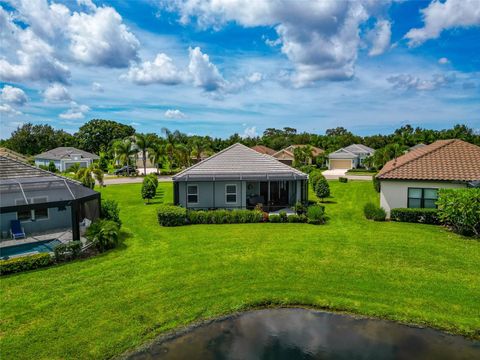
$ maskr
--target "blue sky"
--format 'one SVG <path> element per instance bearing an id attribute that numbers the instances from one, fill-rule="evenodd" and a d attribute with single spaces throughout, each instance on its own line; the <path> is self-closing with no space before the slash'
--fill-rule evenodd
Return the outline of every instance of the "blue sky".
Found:
<path id="1" fill-rule="evenodd" d="M 260 135 L 265 128 L 291 126 L 303 131 L 322 133 L 329 127 L 343 126 L 358 134 L 387 133 L 404 124 L 437 129 L 463 122 L 477 130 L 480 126 L 480 0 L 412 1 L 269 1 L 227 0 L 205 1 L 155 1 L 92 1 L 0 0 L 0 97 L 1 137 L 6 139 L 16 127 L 25 122 L 44 123 L 73 132 L 91 118 L 107 118 L 131 125 L 141 132 L 160 132 L 162 127 L 181 130 L 186 133 L 224 137 L 236 132 L 244 136 Z"/>

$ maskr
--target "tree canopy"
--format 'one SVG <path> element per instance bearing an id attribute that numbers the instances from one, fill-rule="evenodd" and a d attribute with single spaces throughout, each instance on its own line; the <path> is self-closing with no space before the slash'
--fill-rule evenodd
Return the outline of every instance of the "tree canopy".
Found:
<path id="1" fill-rule="evenodd" d="M 119 139 L 123 139 L 135 135 L 135 130 L 132 126 L 119 123 L 111 120 L 93 119 L 81 126 L 75 136 L 79 148 L 92 153 L 98 154 L 101 150 L 105 151 L 111 146 L 113 141 Z"/>

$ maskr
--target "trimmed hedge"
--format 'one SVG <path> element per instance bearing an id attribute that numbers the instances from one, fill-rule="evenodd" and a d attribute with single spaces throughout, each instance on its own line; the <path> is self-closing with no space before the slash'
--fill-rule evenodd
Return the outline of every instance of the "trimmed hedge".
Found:
<path id="1" fill-rule="evenodd" d="M 307 221 L 309 224 L 318 225 L 324 224 L 326 222 L 325 211 L 325 207 L 320 205 L 313 205 L 308 207 L 306 217 L 307 217 Z"/>
<path id="2" fill-rule="evenodd" d="M 391 210 L 390 215 L 391 220 L 401 222 L 421 223 L 428 224 L 439 225 L 440 221 L 438 215 L 438 210 L 430 208 L 396 208 Z"/>
<path id="3" fill-rule="evenodd" d="M 339 177 L 339 182 L 342 183 L 346 183 L 348 182 L 348 178 L 344 177 Z"/>
<path id="4" fill-rule="evenodd" d="M 287 217 L 287 222 L 290 223 L 305 223 L 307 222 L 307 218 L 306 215 L 303 214 L 299 215 L 294 214 Z"/>
<path id="5" fill-rule="evenodd" d="M 183 208 L 178 206 L 168 205 L 161 205 L 158 207 L 157 214 L 158 222 L 163 226 L 171 227 L 172 226 L 178 226 L 185 225 L 187 216 L 187 211 Z"/>
<path id="6" fill-rule="evenodd" d="M 55 260 L 58 262 L 64 261 L 72 259 L 79 257 L 81 251 L 82 245 L 81 241 L 72 241 L 68 243 L 63 243 L 58 245 L 54 248 L 54 252 Z"/>
<path id="7" fill-rule="evenodd" d="M 4 260 L 0 260 L 0 274 L 5 275 L 35 269 L 48 266 L 53 263 L 53 259 L 49 253 L 40 253 L 34 255 L 26 256 Z"/>
<path id="8" fill-rule="evenodd" d="M 220 209 L 218 210 L 213 210 L 209 211 L 199 210 L 187 211 L 187 217 L 188 223 L 193 224 L 223 224 L 246 223 L 256 223 L 264 221 L 263 212 L 258 210 L 241 210 L 243 209 L 225 210 Z"/>

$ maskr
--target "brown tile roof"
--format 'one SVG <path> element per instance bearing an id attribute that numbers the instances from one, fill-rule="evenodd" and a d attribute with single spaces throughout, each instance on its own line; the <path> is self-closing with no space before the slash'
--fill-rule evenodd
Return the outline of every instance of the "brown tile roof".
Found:
<path id="1" fill-rule="evenodd" d="M 469 181 L 480 180 L 480 147 L 457 139 L 451 140 L 440 140 L 426 146 L 411 151 L 397 158 L 386 163 L 377 176 L 378 179 L 432 180 L 443 181 Z"/>
<path id="2" fill-rule="evenodd" d="M 313 156 L 316 157 L 324 153 L 325 152 L 324 150 L 314 146 L 311 146 Z M 306 146 L 308 145 L 291 145 L 284 149 L 286 150 L 292 153 L 293 153 L 296 148 L 301 148 Z"/>
<path id="3" fill-rule="evenodd" d="M 0 147 L 0 156 L 2 156 L 19 161 L 26 163 L 28 163 L 28 157 L 21 154 L 10 149 L 4 147 Z"/>
<path id="4" fill-rule="evenodd" d="M 276 153 L 276 151 L 266 146 L 262 145 L 256 145 L 250 148 L 262 154 L 272 155 Z"/>

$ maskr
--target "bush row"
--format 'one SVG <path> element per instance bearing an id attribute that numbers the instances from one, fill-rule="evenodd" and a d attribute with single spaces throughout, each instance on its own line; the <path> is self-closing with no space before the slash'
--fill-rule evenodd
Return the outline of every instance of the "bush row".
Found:
<path id="1" fill-rule="evenodd" d="M 372 203 L 366 203 L 364 207 L 364 214 L 367 219 L 377 221 L 385 221 L 386 217 L 386 213 L 384 209 Z"/>
<path id="2" fill-rule="evenodd" d="M 178 206 L 168 205 L 161 205 L 158 207 L 157 214 L 158 222 L 163 226 L 177 226 L 186 225 L 187 213 L 186 209 Z"/>
<path id="3" fill-rule="evenodd" d="M 255 223 L 262 222 L 264 217 L 262 211 L 256 210 L 243 210 L 239 209 L 229 210 L 220 210 L 207 211 L 201 210 L 187 211 L 187 223 L 192 224 L 222 224 L 245 223 Z"/>
<path id="4" fill-rule="evenodd" d="M 49 253 L 41 253 L 37 254 L 4 260 L 0 260 L 0 274 L 5 275 L 35 269 L 48 266 L 53 263 L 53 259 Z"/>
<path id="5" fill-rule="evenodd" d="M 391 210 L 390 214 L 391 220 L 401 222 L 421 223 L 428 224 L 433 224 L 437 225 L 441 223 L 440 222 L 437 209 L 423 208 L 396 208 Z"/>

